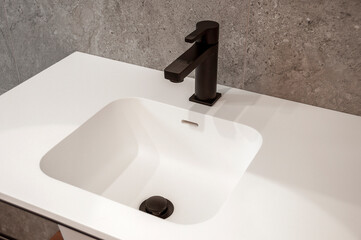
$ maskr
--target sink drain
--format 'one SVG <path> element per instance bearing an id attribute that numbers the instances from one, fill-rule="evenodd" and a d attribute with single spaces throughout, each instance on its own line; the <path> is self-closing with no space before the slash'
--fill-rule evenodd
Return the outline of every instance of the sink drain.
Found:
<path id="1" fill-rule="evenodd" d="M 173 213 L 174 209 L 174 207 L 172 203 L 167 199 L 160 196 L 153 196 L 147 199 L 148 200 L 143 201 L 139 208 L 142 211 L 161 218 L 164 219 L 168 218 Z"/>

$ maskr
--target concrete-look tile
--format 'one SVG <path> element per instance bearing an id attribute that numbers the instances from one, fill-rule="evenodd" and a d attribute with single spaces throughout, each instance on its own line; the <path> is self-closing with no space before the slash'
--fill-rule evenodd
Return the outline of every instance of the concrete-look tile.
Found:
<path id="1" fill-rule="evenodd" d="M 18 84 L 18 79 L 15 61 L 12 55 L 12 51 L 10 43 L 8 36 L 9 35 L 6 16 L 4 6 L 4 0 L 0 0 L 0 94 L 10 89 Z"/>
<path id="2" fill-rule="evenodd" d="M 270 1 L 262 0 L 251 0 L 251 8 L 246 68 L 245 89 L 309 104 L 354 114 L 361 115 L 361 1 L 357 0 L 340 1 L 336 0 L 274 0 Z"/>
<path id="3" fill-rule="evenodd" d="M 0 95 L 6 92 L 8 90 L 0 88 Z"/>
<path id="4" fill-rule="evenodd" d="M 47 220 L 14 207 L 0 201 L 0 232 L 14 238 L 24 240 L 49 240 L 59 229 L 56 223 Z"/>
<path id="5" fill-rule="evenodd" d="M 247 18 L 248 0 L 225 0 L 221 2 L 214 0 L 196 0 L 184 1 L 172 0 L 168 1 L 152 0 L 132 1 L 110 0 L 105 3 L 102 15 L 104 20 L 101 25 L 100 32 L 97 36 L 98 47 L 97 51 L 100 55 L 161 70 L 162 70 L 188 48 L 192 45 L 184 41 L 185 36 L 195 30 L 195 25 L 197 21 L 206 20 L 213 20 L 220 23 L 220 41 L 218 82 L 224 84 L 236 87 L 242 87 L 243 55 L 247 22 Z"/>
<path id="6" fill-rule="evenodd" d="M 71 1 L 33 0 L 29 1 L 21 0 L 13 1 L 9 0 L 5 0 L 5 8 L 7 12 L 9 27 L 14 47 L 14 57 L 18 65 L 20 76 L 20 80 L 23 81 L 34 75 L 68 55 L 76 50 L 87 52 L 92 49 L 94 43 L 92 40 L 94 35 L 99 27 L 99 12 L 103 3 L 100 1 Z"/>
<path id="7" fill-rule="evenodd" d="M 215 0 L 190 1 L 182 2 L 173 0 L 169 1 L 122 1 L 118 0 L 88 1 L 54 1 L 50 0 L 30 1 L 21 0 L 17 1 L 6 0 L 5 6 L 8 16 L 10 31 L 14 46 L 14 55 L 18 65 L 21 82 L 32 76 L 74 51 L 78 50 L 98 55 L 162 70 L 191 45 L 184 42 L 184 37 L 194 29 L 197 21 L 208 19 L 218 21 L 221 25 L 219 61 L 219 82 L 228 85 L 236 87 L 243 87 L 243 82 L 242 78 L 244 57 L 242 53 L 244 49 L 246 28 L 247 24 L 248 0 L 227 0 L 221 3 Z"/>

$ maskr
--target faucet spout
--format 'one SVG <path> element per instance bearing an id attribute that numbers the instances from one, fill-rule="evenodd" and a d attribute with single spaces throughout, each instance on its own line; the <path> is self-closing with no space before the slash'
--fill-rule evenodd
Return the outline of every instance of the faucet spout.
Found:
<path id="1" fill-rule="evenodd" d="M 218 48 L 218 44 L 210 46 L 206 46 L 199 43 L 196 43 L 168 66 L 164 69 L 165 78 L 172 82 L 177 83 L 182 82 L 186 76 L 187 76 L 195 69 L 204 61 L 209 57 L 213 57 L 217 54 Z"/>
<path id="2" fill-rule="evenodd" d="M 194 45 L 185 52 L 168 66 L 165 68 L 164 73 L 165 78 L 175 83 L 182 82 L 186 76 L 190 74 L 194 69 L 196 70 L 195 83 L 195 93 L 188 99 L 191 101 L 211 106 L 221 97 L 221 94 L 216 92 L 217 86 L 217 74 L 218 52 L 219 24 L 212 21 L 203 21 L 197 23 L 195 31 L 188 35 L 185 39 L 185 41 L 191 43 L 195 42 Z"/>

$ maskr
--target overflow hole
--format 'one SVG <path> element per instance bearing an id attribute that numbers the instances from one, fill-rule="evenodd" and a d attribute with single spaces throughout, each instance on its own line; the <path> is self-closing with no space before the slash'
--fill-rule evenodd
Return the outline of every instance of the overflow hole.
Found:
<path id="1" fill-rule="evenodd" d="M 180 121 L 184 124 L 188 124 L 191 125 L 195 127 L 198 127 L 200 125 L 198 123 L 186 120 L 182 120 Z"/>

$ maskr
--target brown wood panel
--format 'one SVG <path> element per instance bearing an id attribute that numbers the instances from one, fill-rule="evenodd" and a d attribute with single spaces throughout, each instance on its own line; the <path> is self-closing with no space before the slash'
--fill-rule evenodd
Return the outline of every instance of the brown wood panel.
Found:
<path id="1" fill-rule="evenodd" d="M 62 236 L 60 231 L 59 231 L 49 240 L 64 240 Z"/>

